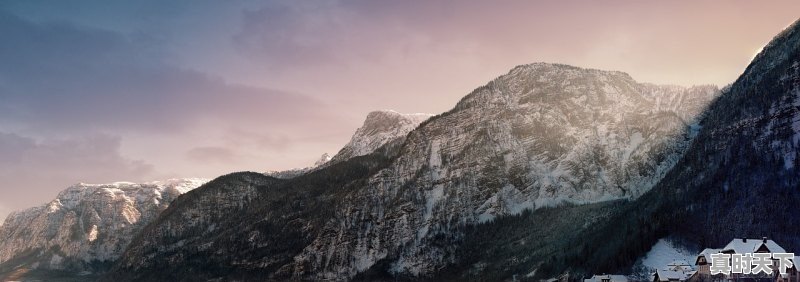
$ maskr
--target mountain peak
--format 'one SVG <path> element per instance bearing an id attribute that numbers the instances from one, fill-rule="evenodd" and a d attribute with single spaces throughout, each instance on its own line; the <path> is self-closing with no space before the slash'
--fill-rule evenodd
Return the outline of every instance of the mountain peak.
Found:
<path id="1" fill-rule="evenodd" d="M 324 153 L 314 164 L 315 167 L 319 167 L 319 166 L 323 165 L 331 160 L 332 158 L 328 153 Z"/>
<path id="2" fill-rule="evenodd" d="M 406 114 L 391 110 L 379 110 L 370 112 L 367 116 L 363 124 L 356 132 L 351 139 L 332 159 L 334 161 L 342 161 L 353 157 L 365 155 L 371 153 L 380 147 L 388 143 L 396 141 L 403 138 L 411 131 L 416 128 L 419 124 L 433 116 L 432 114 L 418 113 Z"/>
<path id="3" fill-rule="evenodd" d="M 312 166 L 281 171 L 268 171 L 263 174 L 277 178 L 286 179 L 293 178 L 322 168 L 332 163 L 346 160 L 355 157 L 369 154 L 384 145 L 405 138 L 406 135 L 424 121 L 433 116 L 432 114 L 420 113 L 405 114 L 389 109 L 369 112 L 363 124 L 351 138 L 351 139 L 334 157 L 325 152 Z"/>

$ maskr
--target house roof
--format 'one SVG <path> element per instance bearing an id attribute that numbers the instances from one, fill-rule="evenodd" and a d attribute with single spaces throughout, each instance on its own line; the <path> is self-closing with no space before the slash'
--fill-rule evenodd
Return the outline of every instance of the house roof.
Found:
<path id="1" fill-rule="evenodd" d="M 677 271 L 669 270 L 663 269 L 665 270 L 657 270 L 656 273 L 656 277 L 657 275 L 659 281 L 664 281 L 675 280 L 684 281 L 689 279 L 696 271 Z"/>
<path id="2" fill-rule="evenodd" d="M 722 251 L 722 249 L 708 248 L 706 248 L 698 254 L 695 260 L 695 264 L 697 264 L 700 257 L 707 257 L 711 254 L 713 254 L 718 253 Z M 707 261 L 711 259 L 709 258 L 705 259 L 707 260 Z"/>
<path id="3" fill-rule="evenodd" d="M 627 282 L 628 280 L 627 276 L 623 275 L 617 275 L 604 274 L 600 275 L 595 275 L 591 278 L 587 279 L 584 279 L 585 282 L 602 282 L 604 278 L 605 279 L 609 279 L 612 282 Z"/>
<path id="4" fill-rule="evenodd" d="M 753 253 L 757 251 L 762 245 L 766 245 L 770 252 L 775 253 L 785 253 L 786 251 L 780 246 L 772 240 L 766 240 L 766 243 L 764 243 L 765 239 L 741 239 L 735 238 L 722 249 L 722 252 L 730 251 L 741 254 L 748 253 Z"/>
<path id="5" fill-rule="evenodd" d="M 698 258 L 700 256 L 707 256 L 711 254 L 718 253 L 722 251 L 722 249 L 710 248 L 706 248 L 698 254 Z"/>
<path id="6" fill-rule="evenodd" d="M 670 267 L 679 266 L 684 266 L 691 267 L 691 266 L 687 261 L 683 260 L 675 260 L 667 264 L 667 266 L 672 266 Z"/>

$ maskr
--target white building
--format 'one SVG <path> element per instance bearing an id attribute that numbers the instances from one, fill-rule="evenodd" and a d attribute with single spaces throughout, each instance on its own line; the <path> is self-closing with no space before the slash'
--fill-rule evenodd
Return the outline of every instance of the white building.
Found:
<path id="1" fill-rule="evenodd" d="M 697 271 L 687 261 L 683 260 L 676 260 L 667 264 L 666 268 L 657 270 L 653 277 L 653 282 L 677 282 L 688 281 Z"/>

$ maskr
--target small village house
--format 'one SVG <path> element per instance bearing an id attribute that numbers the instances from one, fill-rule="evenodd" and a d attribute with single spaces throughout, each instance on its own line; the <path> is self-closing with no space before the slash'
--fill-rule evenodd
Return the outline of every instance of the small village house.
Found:
<path id="1" fill-rule="evenodd" d="M 688 281 L 695 275 L 696 271 L 687 261 L 683 260 L 676 260 L 667 264 L 665 268 L 656 271 L 653 276 L 653 282 L 679 282 Z"/>

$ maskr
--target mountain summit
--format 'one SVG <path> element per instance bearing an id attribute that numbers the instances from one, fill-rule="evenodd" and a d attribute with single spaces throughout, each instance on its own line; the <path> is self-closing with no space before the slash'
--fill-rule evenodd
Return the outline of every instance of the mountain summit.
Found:
<path id="1" fill-rule="evenodd" d="M 401 144 L 407 134 L 425 120 L 434 115 L 421 113 L 409 114 L 404 114 L 396 112 L 392 110 L 371 111 L 367 116 L 362 126 L 356 130 L 350 141 L 334 156 L 324 153 L 312 166 L 281 171 L 269 171 L 265 173 L 266 175 L 283 179 L 290 179 L 309 172 L 320 169 L 331 164 L 347 160 L 351 158 L 366 155 L 371 153 L 383 146 L 389 144 L 397 145 Z"/>
<path id="2" fill-rule="evenodd" d="M 420 113 L 408 114 L 404 114 L 391 110 L 371 111 L 367 116 L 362 126 L 356 130 L 350 141 L 333 157 L 332 161 L 336 162 L 371 153 L 383 145 L 391 143 L 401 143 L 409 132 L 416 128 L 419 124 L 433 116 L 432 114 L 424 114 Z"/>

